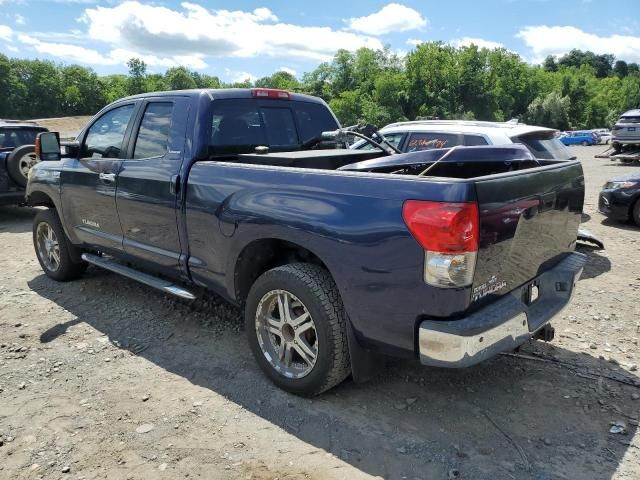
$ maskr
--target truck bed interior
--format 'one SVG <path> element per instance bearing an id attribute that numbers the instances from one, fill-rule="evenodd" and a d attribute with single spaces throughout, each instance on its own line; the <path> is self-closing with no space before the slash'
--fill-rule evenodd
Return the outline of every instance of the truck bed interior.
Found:
<path id="1" fill-rule="evenodd" d="M 526 147 L 521 145 L 483 146 L 457 147 L 446 149 L 434 149 L 410 153 L 387 155 L 380 151 L 372 150 L 352 150 L 340 149 L 300 151 L 288 152 L 239 154 L 232 159 L 227 158 L 223 160 L 239 163 L 274 166 L 357 172 L 369 172 L 430 177 L 441 177 L 466 179 L 545 166 L 563 162 L 563 160 L 536 159 Z"/>

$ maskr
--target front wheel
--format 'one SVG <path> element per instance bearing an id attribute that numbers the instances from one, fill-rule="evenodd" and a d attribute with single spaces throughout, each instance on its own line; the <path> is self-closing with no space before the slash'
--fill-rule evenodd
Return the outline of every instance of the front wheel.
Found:
<path id="1" fill-rule="evenodd" d="M 346 325 L 347 317 L 335 283 L 326 270 L 313 264 L 296 263 L 278 267 L 268 271 L 258 278 L 250 290 L 246 303 L 245 322 L 250 347 L 261 369 L 278 387 L 295 394 L 307 396 L 317 395 L 339 384 L 350 374 L 350 359 L 348 350 Z"/>
<path id="2" fill-rule="evenodd" d="M 71 249 L 75 248 L 68 242 L 61 223 L 56 211 L 52 209 L 39 211 L 35 217 L 33 227 L 33 242 L 38 260 L 45 274 L 56 281 L 67 281 L 80 277 L 87 268 L 87 262 L 74 262 L 71 255 Z"/>
<path id="3" fill-rule="evenodd" d="M 581 144 L 583 146 L 587 146 L 590 144 L 586 141 L 582 141 Z"/>

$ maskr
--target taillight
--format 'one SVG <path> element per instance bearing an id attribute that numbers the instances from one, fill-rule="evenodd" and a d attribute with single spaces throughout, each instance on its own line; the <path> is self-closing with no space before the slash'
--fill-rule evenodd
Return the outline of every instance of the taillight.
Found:
<path id="1" fill-rule="evenodd" d="M 431 285 L 450 288 L 467 286 L 472 283 L 478 246 L 479 228 L 479 218 L 478 207 L 476 203 L 454 203 L 408 200 L 403 204 L 403 219 L 412 235 L 425 251 L 424 281 Z"/>
<path id="2" fill-rule="evenodd" d="M 252 96 L 258 98 L 281 99 L 290 100 L 290 94 L 288 91 L 279 89 L 257 88 L 251 89 Z"/>

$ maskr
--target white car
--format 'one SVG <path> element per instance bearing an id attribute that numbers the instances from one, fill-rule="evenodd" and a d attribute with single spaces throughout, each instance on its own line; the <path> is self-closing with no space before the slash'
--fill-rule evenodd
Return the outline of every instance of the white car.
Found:
<path id="1" fill-rule="evenodd" d="M 503 145 L 516 143 L 525 144 L 536 158 L 545 159 L 570 159 L 575 158 L 571 151 L 558 140 L 556 136 L 557 131 L 550 128 L 526 125 L 513 120 L 506 122 L 465 121 L 461 120 L 418 120 L 390 124 L 379 130 L 385 139 L 403 152 L 411 152 L 436 148 L 445 148 L 461 145 L 467 146 L 488 145 Z M 351 148 L 360 149 L 368 149 L 377 148 L 364 140 L 355 143 Z"/>

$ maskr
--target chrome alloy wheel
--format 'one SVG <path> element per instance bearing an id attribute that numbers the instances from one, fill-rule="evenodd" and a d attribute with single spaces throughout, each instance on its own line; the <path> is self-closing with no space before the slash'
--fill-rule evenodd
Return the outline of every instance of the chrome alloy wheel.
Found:
<path id="1" fill-rule="evenodd" d="M 26 180 L 30 170 L 38 161 L 37 157 L 35 153 L 31 152 L 25 154 L 20 158 L 18 163 L 20 172 L 24 177 Z"/>
<path id="2" fill-rule="evenodd" d="M 266 293 L 260 301 L 256 312 L 255 325 L 257 338 L 262 352 L 267 360 L 275 370 L 285 377 L 297 379 L 308 375 L 315 365 L 318 353 L 318 338 L 315 324 L 306 306 L 293 294 L 284 290 L 273 290 Z"/>
<path id="3" fill-rule="evenodd" d="M 47 269 L 52 272 L 57 271 L 60 266 L 60 246 L 56 234 L 48 223 L 42 222 L 37 226 L 36 235 L 39 256 Z"/>

